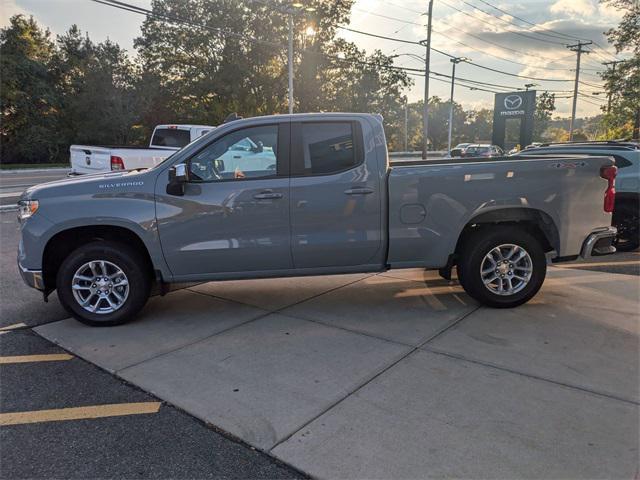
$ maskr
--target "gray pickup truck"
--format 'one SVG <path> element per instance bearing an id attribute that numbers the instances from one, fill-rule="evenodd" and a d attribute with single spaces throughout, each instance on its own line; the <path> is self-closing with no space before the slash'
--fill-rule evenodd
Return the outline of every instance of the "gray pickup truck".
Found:
<path id="1" fill-rule="evenodd" d="M 89 325 L 115 325 L 131 320 L 144 305 L 152 291 L 166 292 L 170 284 L 182 282 L 383 271 L 392 268 L 421 267 L 438 270 L 448 280 L 454 265 L 463 288 L 478 302 L 494 307 L 514 307 L 532 299 L 543 283 L 548 262 L 612 253 L 615 230 L 611 226 L 616 168 L 611 157 L 544 157 L 399 161 L 390 165 L 381 118 L 370 114 L 322 114 L 264 116 L 226 123 L 151 169 L 91 175 L 38 185 L 25 191 L 20 201 L 21 240 L 17 258 L 25 283 L 44 292 L 45 299 L 54 289 L 71 315 Z M 232 153 L 247 144 L 260 153 L 254 163 Z"/>

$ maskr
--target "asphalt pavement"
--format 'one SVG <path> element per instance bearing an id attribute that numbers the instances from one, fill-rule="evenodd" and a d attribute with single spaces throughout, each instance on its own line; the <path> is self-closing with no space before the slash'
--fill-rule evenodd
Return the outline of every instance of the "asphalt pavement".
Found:
<path id="1" fill-rule="evenodd" d="M 6 170 L 0 171 L 0 206 L 4 206 L 15 205 L 23 191 L 29 187 L 38 184 L 65 178 L 71 169 L 67 168 L 50 168 L 52 169 L 14 170 Z"/>
<path id="2" fill-rule="evenodd" d="M 187 414 L 89 364 L 36 335 L 28 328 L 0 334 L 0 372 L 2 379 L 0 394 L 0 442 L 1 448 L 0 479 L 37 478 L 128 478 L 177 478 L 213 478 L 236 479 L 279 478 L 305 478 L 302 474 L 267 455 L 218 432 Z"/>

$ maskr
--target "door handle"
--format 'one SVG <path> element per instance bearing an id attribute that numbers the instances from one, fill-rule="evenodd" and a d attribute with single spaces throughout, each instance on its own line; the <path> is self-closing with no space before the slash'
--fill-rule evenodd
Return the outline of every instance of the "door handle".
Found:
<path id="1" fill-rule="evenodd" d="M 371 188 L 365 187 L 354 187 L 344 191 L 345 194 L 350 195 L 364 195 L 373 193 L 375 191 Z"/>
<path id="2" fill-rule="evenodd" d="M 270 190 L 266 190 L 262 192 L 257 194 L 252 195 L 254 199 L 257 199 L 261 200 L 264 199 L 280 199 L 284 196 L 283 195 L 282 193 L 274 192 Z"/>

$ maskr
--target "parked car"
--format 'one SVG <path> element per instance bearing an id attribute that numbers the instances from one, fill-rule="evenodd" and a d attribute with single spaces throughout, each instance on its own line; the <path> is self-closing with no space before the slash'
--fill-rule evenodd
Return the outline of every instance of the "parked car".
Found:
<path id="1" fill-rule="evenodd" d="M 556 155 L 572 154 L 601 156 L 606 155 L 613 157 L 618 169 L 615 188 L 616 189 L 615 206 L 613 214 L 613 225 L 617 227 L 618 233 L 615 244 L 616 248 L 621 251 L 629 251 L 637 249 L 640 245 L 640 144 L 635 142 L 617 141 L 607 141 L 605 142 L 586 142 L 542 144 L 536 148 L 528 148 L 521 153 L 525 155 L 539 155 L 543 154 Z"/>
<path id="2" fill-rule="evenodd" d="M 465 148 L 472 144 L 470 143 L 459 143 L 449 152 L 449 156 L 452 157 L 461 157 L 463 152 Z"/>
<path id="3" fill-rule="evenodd" d="M 558 261 L 611 253 L 615 229 L 610 226 L 615 168 L 609 156 L 584 156 L 579 164 L 563 155 L 489 160 L 436 159 L 390 163 L 381 118 L 373 115 L 320 113 L 258 117 L 230 122 L 201 137 L 154 168 L 72 178 L 31 187 L 23 193 L 18 207 L 22 233 L 17 260 L 25 283 L 49 295 L 55 288 L 64 307 L 79 321 L 92 325 L 115 325 L 131 320 L 146 302 L 154 283 L 165 293 L 171 283 L 200 281 L 383 271 L 392 268 L 435 268 L 448 280 L 455 265 L 461 285 L 475 300 L 492 307 L 514 307 L 532 299 L 543 283 L 548 258 Z M 231 165 L 224 159 L 241 144 L 261 147 L 260 156 Z"/>
<path id="4" fill-rule="evenodd" d="M 116 170 L 124 170 L 153 167 L 197 138 L 213 130 L 215 126 L 197 125 L 157 125 L 154 130 L 148 148 L 121 146 L 101 146 L 71 145 L 70 151 L 71 175 L 101 173 Z"/>
<path id="5" fill-rule="evenodd" d="M 496 157 L 504 155 L 504 152 L 502 148 L 496 145 L 482 144 L 471 144 L 464 149 L 461 153 L 461 157 L 484 157 L 488 158 L 492 157 Z"/>

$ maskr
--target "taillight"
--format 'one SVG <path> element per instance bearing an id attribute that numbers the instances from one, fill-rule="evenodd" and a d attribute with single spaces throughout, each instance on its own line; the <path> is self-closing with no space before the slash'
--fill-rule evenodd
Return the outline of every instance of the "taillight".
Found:
<path id="1" fill-rule="evenodd" d="M 606 166 L 601 168 L 600 172 L 600 176 L 608 181 L 607 189 L 606 189 L 604 197 L 604 203 L 603 208 L 605 212 L 610 213 L 614 212 L 615 200 L 615 178 L 617 174 L 617 166 Z"/>
<path id="2" fill-rule="evenodd" d="M 122 158 L 117 156 L 111 156 L 110 158 L 111 166 L 111 170 L 125 170 L 125 168 L 124 163 Z"/>

